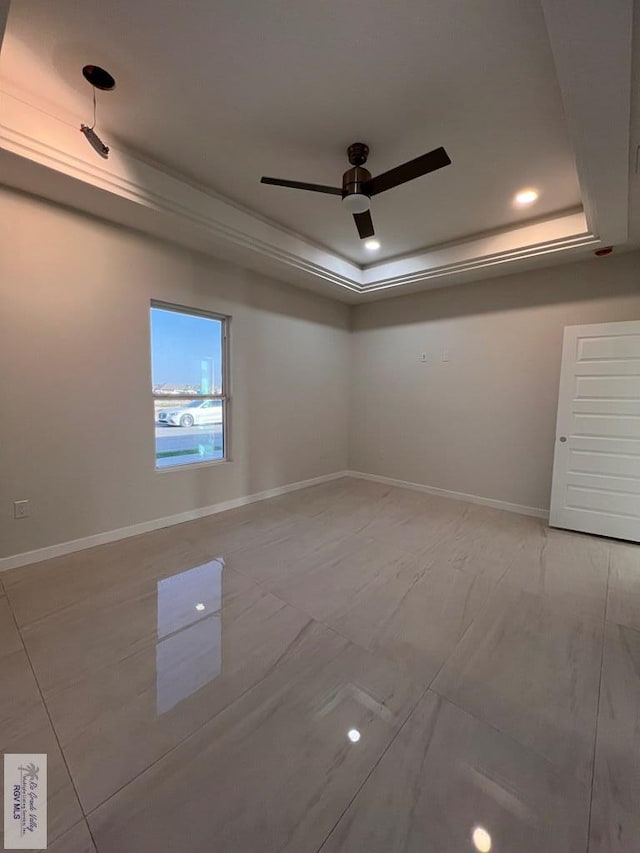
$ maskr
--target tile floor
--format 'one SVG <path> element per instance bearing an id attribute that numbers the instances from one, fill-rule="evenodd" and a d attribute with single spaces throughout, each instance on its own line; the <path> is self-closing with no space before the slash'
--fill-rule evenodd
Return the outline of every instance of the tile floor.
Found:
<path id="1" fill-rule="evenodd" d="M 4 752 L 47 752 L 49 765 L 49 841 L 53 853 L 277 853 L 454 853 L 489 849 L 495 853 L 637 853 L 640 849 L 640 547 L 548 528 L 539 520 L 354 479 L 343 479 L 229 512 L 3 574 L 0 590 L 0 744 Z"/>

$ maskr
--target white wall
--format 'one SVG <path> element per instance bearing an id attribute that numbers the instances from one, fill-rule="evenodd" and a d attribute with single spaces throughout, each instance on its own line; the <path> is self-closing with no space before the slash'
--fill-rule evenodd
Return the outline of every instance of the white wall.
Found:
<path id="1" fill-rule="evenodd" d="M 544 509 L 549 505 L 563 326 L 640 318 L 640 252 L 634 252 L 361 305 L 353 309 L 350 441 L 350 465 L 352 469 L 464 493 Z M 420 363 L 420 352 L 427 352 L 427 363 Z M 446 350 L 451 360 L 443 362 L 440 355 Z"/>
<path id="2" fill-rule="evenodd" d="M 563 325 L 640 318 L 640 252 L 627 254 L 365 304 L 350 309 L 341 304 L 21 194 L 0 190 L 0 557 L 160 518 L 348 468 L 527 506 L 547 508 L 549 497 Z M 150 383 L 148 307 L 151 298 L 232 314 L 233 462 L 205 467 L 156 473 Z M 13 521 L 12 501 L 27 498 L 33 503 L 30 520 Z"/>
<path id="3" fill-rule="evenodd" d="M 0 190 L 0 556 L 10 555 L 170 515 L 344 469 L 347 465 L 349 332 L 347 307 L 246 271 L 150 239 L 27 196 Z M 156 472 L 149 350 L 149 302 L 152 298 L 232 315 L 233 461 L 208 467 Z M 13 521 L 13 500 L 28 498 L 32 504 L 32 518 Z"/>

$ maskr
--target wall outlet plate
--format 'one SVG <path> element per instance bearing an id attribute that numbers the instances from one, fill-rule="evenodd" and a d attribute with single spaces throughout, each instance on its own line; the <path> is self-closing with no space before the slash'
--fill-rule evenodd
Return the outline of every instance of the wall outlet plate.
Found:
<path id="1" fill-rule="evenodd" d="M 30 516 L 30 504 L 29 500 L 20 500 L 14 502 L 14 519 L 19 519 L 26 518 Z"/>

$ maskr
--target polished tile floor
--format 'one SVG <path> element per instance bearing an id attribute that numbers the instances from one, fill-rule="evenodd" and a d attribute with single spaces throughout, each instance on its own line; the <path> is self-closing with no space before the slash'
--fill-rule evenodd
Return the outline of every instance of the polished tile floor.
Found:
<path id="1" fill-rule="evenodd" d="M 492 850 L 496 853 L 637 853 L 640 849 L 640 547 L 551 529 L 539 520 L 354 479 L 343 479 L 229 512 L 6 573 L 0 579 L 0 744 L 5 752 L 47 752 L 49 765 L 49 849 L 59 853 L 317 853 L 457 853 Z"/>

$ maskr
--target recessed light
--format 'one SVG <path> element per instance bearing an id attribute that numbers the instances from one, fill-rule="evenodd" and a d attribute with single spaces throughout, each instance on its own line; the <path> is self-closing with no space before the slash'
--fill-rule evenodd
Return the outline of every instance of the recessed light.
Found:
<path id="1" fill-rule="evenodd" d="M 532 188 L 528 188 L 518 192 L 516 195 L 514 200 L 516 205 L 521 206 L 527 206 L 533 203 L 538 199 L 539 195 L 538 191 Z"/>
<path id="2" fill-rule="evenodd" d="M 195 605 L 195 609 L 198 611 L 204 611 L 205 609 L 205 604 L 200 602 Z"/>
<path id="3" fill-rule="evenodd" d="M 361 736 L 360 732 L 356 729 L 351 729 L 348 733 L 348 737 L 351 742 L 356 743 L 360 740 Z"/>
<path id="4" fill-rule="evenodd" d="M 481 825 L 474 828 L 472 835 L 472 840 L 474 845 L 479 852 L 480 853 L 489 853 L 491 850 L 492 844 L 490 835 Z"/>
<path id="5" fill-rule="evenodd" d="M 380 249 L 380 242 L 376 239 L 367 239 L 364 244 L 365 248 L 370 251 L 376 251 Z"/>

